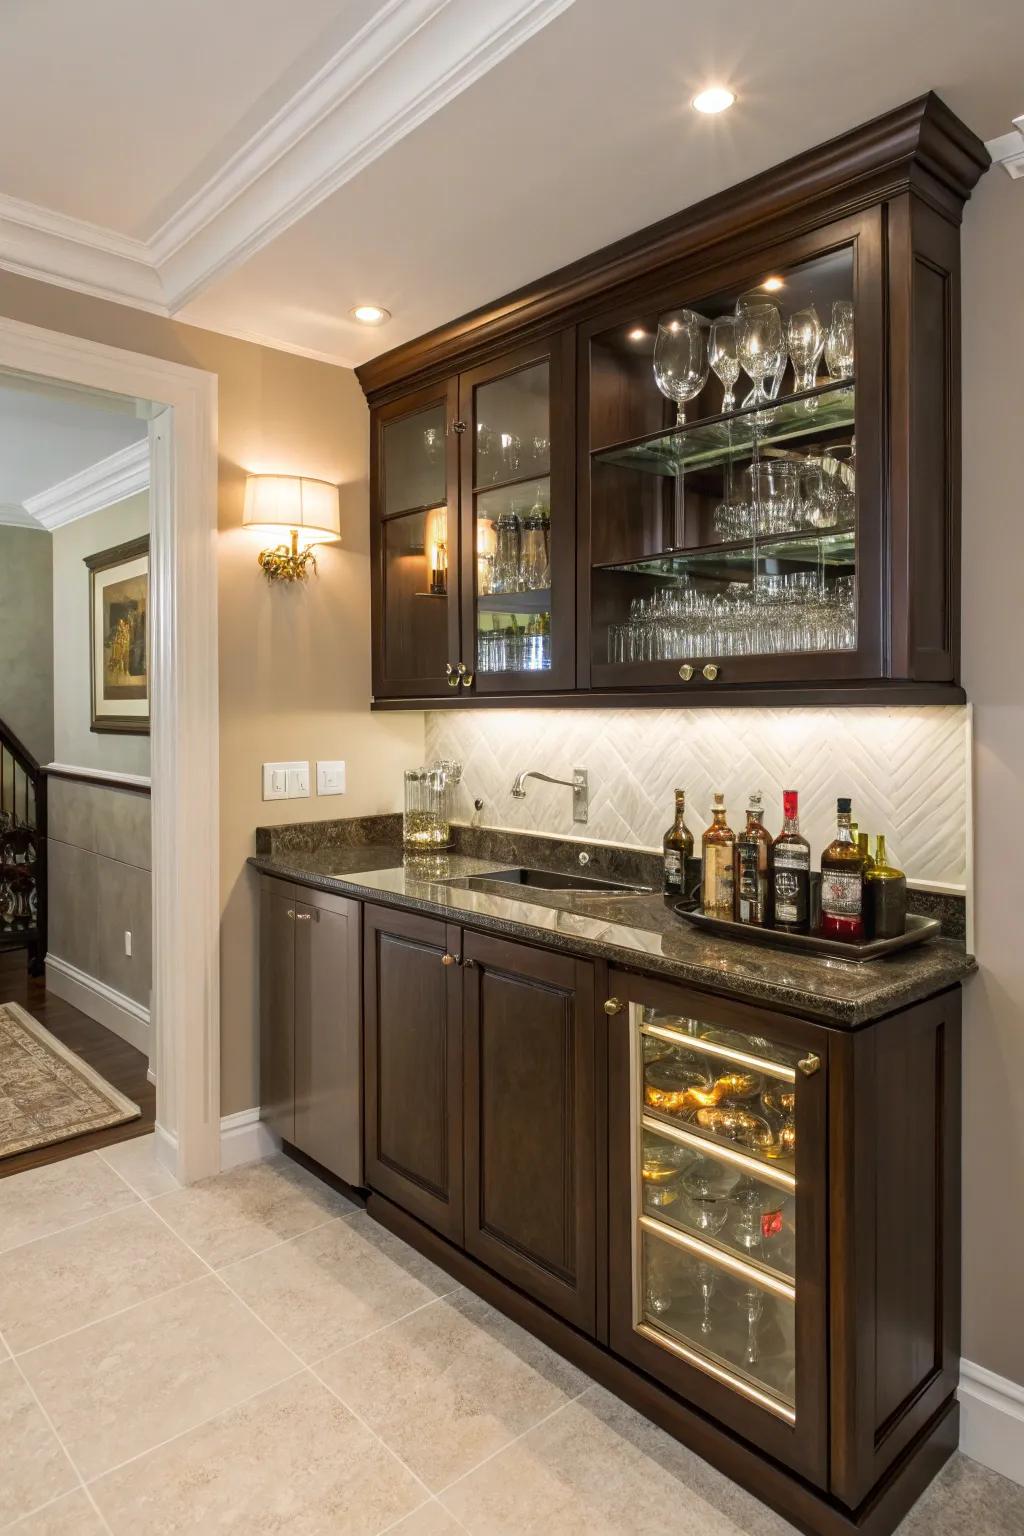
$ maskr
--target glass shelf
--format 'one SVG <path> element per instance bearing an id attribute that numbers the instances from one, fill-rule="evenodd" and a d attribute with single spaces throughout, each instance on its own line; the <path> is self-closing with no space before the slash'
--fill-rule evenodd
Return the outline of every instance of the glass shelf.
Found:
<path id="1" fill-rule="evenodd" d="M 551 588 L 524 590 L 511 593 L 495 593 L 477 594 L 477 608 L 481 613 L 506 614 L 525 614 L 550 613 L 552 604 Z"/>
<path id="2" fill-rule="evenodd" d="M 832 383 L 775 402 L 767 407 L 754 407 L 702 420 L 592 452 L 593 462 L 637 469 L 651 474 L 674 477 L 694 469 L 714 467 L 750 453 L 755 447 L 762 449 L 855 427 L 855 392 L 853 379 Z"/>
<path id="3" fill-rule="evenodd" d="M 818 532 L 799 532 L 702 546 L 687 550 L 682 549 L 660 552 L 635 561 L 606 564 L 597 569 L 667 578 L 685 578 L 694 573 L 727 581 L 750 580 L 754 573 L 754 564 L 769 560 L 775 561 L 781 569 L 815 569 L 824 566 L 838 570 L 855 568 L 856 539 L 853 529 L 831 529 Z"/>

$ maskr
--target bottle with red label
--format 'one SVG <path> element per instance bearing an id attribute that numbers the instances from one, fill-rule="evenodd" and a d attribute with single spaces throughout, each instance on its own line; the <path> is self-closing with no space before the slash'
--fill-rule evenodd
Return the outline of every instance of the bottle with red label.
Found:
<path id="1" fill-rule="evenodd" d="M 772 899 L 775 927 L 785 932 L 808 933 L 810 924 L 810 846 L 799 830 L 798 791 L 786 790 L 783 794 L 784 826 L 772 846 Z"/>
<path id="2" fill-rule="evenodd" d="M 851 832 L 851 799 L 839 798 L 837 802 L 837 836 L 823 852 L 821 858 L 821 933 L 825 937 L 859 943 L 865 940 L 864 901 L 864 861 Z"/>

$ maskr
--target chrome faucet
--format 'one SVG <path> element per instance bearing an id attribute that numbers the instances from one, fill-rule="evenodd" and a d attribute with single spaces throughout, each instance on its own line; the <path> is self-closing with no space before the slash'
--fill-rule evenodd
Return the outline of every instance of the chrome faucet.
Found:
<path id="1" fill-rule="evenodd" d="M 525 780 L 532 778 L 551 784 L 560 785 L 571 788 L 573 793 L 573 821 L 579 823 L 586 823 L 588 819 L 589 789 L 587 769 L 574 767 L 572 780 L 557 779 L 539 771 L 521 771 L 516 775 L 511 790 L 512 797 L 519 799 L 526 797 Z"/>

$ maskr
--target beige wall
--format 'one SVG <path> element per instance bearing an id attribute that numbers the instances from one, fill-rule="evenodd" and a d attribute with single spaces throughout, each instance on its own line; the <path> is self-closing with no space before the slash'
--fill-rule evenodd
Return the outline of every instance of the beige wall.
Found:
<path id="1" fill-rule="evenodd" d="M 147 775 L 150 770 L 149 736 L 96 733 L 91 730 L 90 629 L 90 573 L 84 558 L 146 535 L 149 529 L 148 492 L 144 492 L 55 529 L 52 540 L 53 562 L 53 760 L 68 765 Z"/>
<path id="2" fill-rule="evenodd" d="M 1020 608 L 1024 569 L 1024 500 L 1021 452 L 1021 361 L 1024 356 L 1024 296 L 1021 281 L 1021 254 L 1024 249 L 1024 186 L 996 167 L 986 175 L 966 211 L 963 239 L 964 295 L 963 667 L 965 688 L 975 707 L 976 947 L 982 973 L 967 986 L 965 1016 L 965 1175 L 964 1198 L 965 1357 L 1024 1384 L 1024 1331 L 1020 1326 L 1024 1241 L 1024 955 L 1021 906 L 1013 884 L 1022 854 L 1021 821 L 1024 804 L 1024 627 Z"/>
<path id="3" fill-rule="evenodd" d="M 255 936 L 255 887 L 245 866 L 256 824 L 399 809 L 402 768 L 422 755 L 423 717 L 369 715 L 369 602 L 367 500 L 368 413 L 352 372 L 245 343 L 0 271 L 0 315 L 213 371 L 219 380 L 221 805 L 222 960 L 222 1109 L 227 1114 L 257 1103 Z M 342 484 L 342 543 L 321 553 L 319 578 L 298 589 L 269 588 L 255 562 L 260 540 L 240 530 L 245 472 L 259 469 L 303 472 Z M 349 766 L 346 797 L 263 804 L 260 798 L 260 761 L 308 758 L 343 757 Z"/>
<path id="4" fill-rule="evenodd" d="M 53 739 L 53 704 L 52 663 L 53 659 L 51 537 L 41 529 L 0 526 L 0 717 L 40 763 L 52 759 Z"/>

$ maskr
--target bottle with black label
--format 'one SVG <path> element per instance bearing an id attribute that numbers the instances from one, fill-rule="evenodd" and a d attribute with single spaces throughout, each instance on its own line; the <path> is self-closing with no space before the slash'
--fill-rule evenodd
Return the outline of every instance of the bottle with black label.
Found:
<path id="1" fill-rule="evenodd" d="M 771 883 L 773 910 L 773 926 L 785 932 L 808 933 L 810 924 L 810 844 L 799 832 L 798 792 L 789 790 L 783 792 L 784 825 L 772 846 Z"/>
<path id="2" fill-rule="evenodd" d="M 702 835 L 702 908 L 707 915 L 730 920 L 733 916 L 733 855 L 735 835 L 727 823 L 724 793 L 715 793 L 711 823 Z"/>
<path id="3" fill-rule="evenodd" d="M 841 797 L 837 802 L 837 836 L 821 855 L 821 933 L 825 937 L 860 943 L 865 939 L 864 904 L 864 868 L 861 854 L 851 835 L 851 799 Z"/>
<path id="4" fill-rule="evenodd" d="M 769 884 L 769 869 L 772 840 L 763 823 L 763 797 L 759 791 L 750 795 L 746 827 L 737 835 L 734 853 L 734 921 L 745 925 L 765 927 L 769 925 L 770 917 Z"/>
<path id="5" fill-rule="evenodd" d="M 685 804 L 685 791 L 677 788 L 675 792 L 675 820 L 663 837 L 663 890 L 666 898 L 679 899 L 686 895 L 686 863 L 693 856 L 694 839 L 684 820 Z"/>

